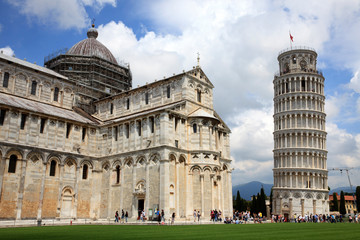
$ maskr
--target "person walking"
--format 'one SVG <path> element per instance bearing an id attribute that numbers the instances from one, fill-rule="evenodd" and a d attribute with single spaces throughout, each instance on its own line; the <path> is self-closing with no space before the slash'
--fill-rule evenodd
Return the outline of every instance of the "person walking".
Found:
<path id="1" fill-rule="evenodd" d="M 171 221 L 171 225 L 175 224 L 174 223 L 175 217 L 175 212 L 173 212 L 172 215 Z"/>
<path id="2" fill-rule="evenodd" d="M 195 223 L 196 221 L 197 213 L 195 208 L 193 214 L 194 220 Z"/>
<path id="3" fill-rule="evenodd" d="M 119 216 L 118 210 L 117 212 L 116 210 L 115 217 L 115 221 L 113 222 L 118 222 Z"/>
<path id="4" fill-rule="evenodd" d="M 125 214 L 123 208 L 122 210 L 121 219 L 120 223 L 124 223 L 124 218 Z"/>
<path id="5" fill-rule="evenodd" d="M 128 211 L 126 211 L 125 216 L 125 220 L 127 224 L 128 221 Z"/>
<path id="6" fill-rule="evenodd" d="M 164 222 L 165 224 L 165 214 L 163 208 L 161 211 L 161 222 Z"/>
<path id="7" fill-rule="evenodd" d="M 200 217 L 201 217 L 200 211 L 198 211 L 197 214 L 198 223 L 200 221 Z"/>

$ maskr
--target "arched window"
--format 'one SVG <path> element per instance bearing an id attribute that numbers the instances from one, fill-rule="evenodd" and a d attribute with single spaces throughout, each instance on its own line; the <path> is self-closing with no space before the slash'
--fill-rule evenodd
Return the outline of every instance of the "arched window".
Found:
<path id="1" fill-rule="evenodd" d="M 57 162 L 54 160 L 51 161 L 50 170 L 50 176 L 55 176 Z"/>
<path id="2" fill-rule="evenodd" d="M 147 91 L 145 94 L 145 104 L 148 104 L 149 102 L 149 95 Z"/>
<path id="3" fill-rule="evenodd" d="M 170 98 L 171 93 L 170 90 L 170 86 L 167 86 L 167 98 Z"/>
<path id="4" fill-rule="evenodd" d="M 4 73 L 3 83 L 3 87 L 7 88 L 8 86 L 9 77 L 9 73 L 7 72 Z"/>
<path id="5" fill-rule="evenodd" d="M 16 172 L 16 168 L 17 156 L 15 155 L 11 155 L 10 157 L 8 171 L 10 173 L 14 173 Z"/>
<path id="6" fill-rule="evenodd" d="M 55 87 L 54 92 L 54 96 L 53 100 L 57 102 L 58 101 L 59 89 L 58 87 Z"/>
<path id="7" fill-rule="evenodd" d="M 37 82 L 36 81 L 32 81 L 31 90 L 31 95 L 36 95 Z"/>
<path id="8" fill-rule="evenodd" d="M 88 173 L 88 165 L 86 164 L 83 165 L 83 170 L 82 179 L 87 179 Z"/>
<path id="9" fill-rule="evenodd" d="M 110 114 L 114 114 L 113 113 L 114 106 L 113 103 L 110 103 Z"/>
<path id="10" fill-rule="evenodd" d="M 126 104 L 126 109 L 129 109 L 130 105 L 130 99 L 128 97 Z"/>
<path id="11" fill-rule="evenodd" d="M 117 166 L 116 169 L 116 182 L 117 184 L 120 183 L 120 166 Z"/>
<path id="12" fill-rule="evenodd" d="M 193 124 L 193 133 L 197 133 L 197 124 Z"/>
<path id="13" fill-rule="evenodd" d="M 200 102 L 201 102 L 201 90 L 197 90 L 197 101 Z"/>

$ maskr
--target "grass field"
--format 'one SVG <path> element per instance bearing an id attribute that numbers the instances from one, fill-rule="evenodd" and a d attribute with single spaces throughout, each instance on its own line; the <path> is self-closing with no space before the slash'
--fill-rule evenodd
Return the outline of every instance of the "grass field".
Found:
<path id="1" fill-rule="evenodd" d="M 26 227 L 22 228 L 6 228 L 0 229 L 0 240 L 11 239 L 19 239 L 23 240 L 32 239 L 43 239 L 60 240 L 74 239 L 79 240 L 84 239 L 88 240 L 95 239 L 99 239 L 103 240 L 110 239 L 204 239 L 217 239 L 221 240 L 232 239 L 292 239 L 347 239 L 360 239 L 360 224 L 340 223 L 333 224 L 327 223 L 318 224 L 310 223 L 302 223 L 298 224 L 292 223 L 283 223 L 279 224 L 259 224 L 237 225 L 199 225 L 165 226 L 112 225 L 93 225 L 71 226 Z"/>

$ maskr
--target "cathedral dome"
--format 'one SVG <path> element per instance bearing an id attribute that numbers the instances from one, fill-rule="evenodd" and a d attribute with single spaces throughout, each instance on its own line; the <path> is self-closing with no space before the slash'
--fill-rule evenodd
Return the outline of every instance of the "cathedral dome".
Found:
<path id="1" fill-rule="evenodd" d="M 112 54 L 103 44 L 96 40 L 98 33 L 94 25 L 91 26 L 93 27 L 89 29 L 87 33 L 88 38 L 81 41 L 76 44 L 71 48 L 68 50 L 66 54 L 72 55 L 91 56 L 95 56 L 101 58 L 110 62 L 114 64 L 118 64 L 115 58 Z"/>

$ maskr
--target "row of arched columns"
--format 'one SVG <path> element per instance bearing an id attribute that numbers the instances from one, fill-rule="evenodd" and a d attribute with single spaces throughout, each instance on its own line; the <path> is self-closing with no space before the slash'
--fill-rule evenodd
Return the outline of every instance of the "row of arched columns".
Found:
<path id="1" fill-rule="evenodd" d="M 276 114 L 274 117 L 274 127 L 275 131 L 277 130 L 290 129 L 303 128 L 316 129 L 325 131 L 325 115 L 322 113 L 296 113 L 292 114 Z"/>
<path id="2" fill-rule="evenodd" d="M 286 111 L 299 110 L 310 110 L 324 112 L 325 97 L 321 96 L 306 95 L 302 94 L 304 95 L 294 95 L 296 96 L 291 95 L 284 97 L 276 97 L 274 100 L 274 109 L 275 113 L 278 113 Z"/>
<path id="3" fill-rule="evenodd" d="M 320 77 L 298 76 L 300 77 L 284 78 L 279 78 L 274 81 L 274 86 L 275 96 L 277 96 L 283 94 L 297 92 L 311 92 L 321 94 L 323 94 L 324 84 L 323 85 L 324 79 Z"/>
<path id="4" fill-rule="evenodd" d="M 324 132 L 305 132 L 301 131 L 301 132 L 290 133 L 284 132 L 275 132 L 274 135 L 274 148 L 276 149 L 287 148 L 309 148 L 326 149 L 326 133 Z"/>
<path id="5" fill-rule="evenodd" d="M 323 169 L 327 169 L 326 160 L 326 154 L 320 154 L 305 152 L 297 152 L 290 154 L 283 153 L 281 154 L 275 152 L 274 155 L 274 168 L 304 168 Z"/>
<path id="6" fill-rule="evenodd" d="M 309 172 L 296 172 L 274 171 L 274 187 L 287 188 L 294 188 L 321 189 L 327 189 L 327 174 L 325 173 Z"/>

